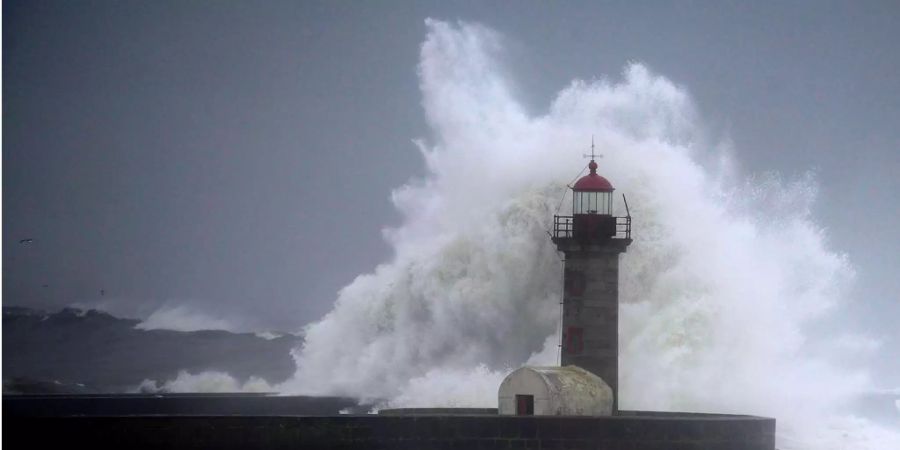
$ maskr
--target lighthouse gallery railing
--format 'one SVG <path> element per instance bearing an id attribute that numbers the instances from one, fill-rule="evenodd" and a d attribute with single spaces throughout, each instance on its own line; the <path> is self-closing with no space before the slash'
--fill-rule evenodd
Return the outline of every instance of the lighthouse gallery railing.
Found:
<path id="1" fill-rule="evenodd" d="M 562 216 L 554 215 L 553 237 L 556 239 L 563 239 L 574 238 L 573 234 L 574 216 Z M 618 238 L 631 239 L 631 216 L 624 217 L 614 217 L 615 221 L 615 234 L 610 238 Z"/>

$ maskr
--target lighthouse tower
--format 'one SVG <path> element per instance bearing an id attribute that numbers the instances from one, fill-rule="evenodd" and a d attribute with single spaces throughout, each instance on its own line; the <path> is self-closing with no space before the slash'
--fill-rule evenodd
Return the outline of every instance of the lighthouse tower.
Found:
<path id="1" fill-rule="evenodd" d="M 631 241 L 631 214 L 622 217 L 612 216 L 613 186 L 607 179 L 597 173 L 598 166 L 592 154 L 588 167 L 591 172 L 572 185 L 573 203 L 571 216 L 555 216 L 552 240 L 564 255 L 564 283 L 561 356 L 561 366 L 576 365 L 600 377 L 611 387 L 613 395 L 613 412 L 618 408 L 618 300 L 619 254 L 625 252 Z"/>

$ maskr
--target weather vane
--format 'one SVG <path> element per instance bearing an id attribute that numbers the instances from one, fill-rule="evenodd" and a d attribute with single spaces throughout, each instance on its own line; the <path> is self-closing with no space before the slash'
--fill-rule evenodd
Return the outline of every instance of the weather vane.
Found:
<path id="1" fill-rule="evenodd" d="M 583 157 L 590 157 L 592 161 L 599 157 L 600 158 L 604 157 L 603 156 L 602 154 L 595 154 L 595 150 L 594 137 L 592 134 L 591 147 L 591 155 L 583 154 Z"/>

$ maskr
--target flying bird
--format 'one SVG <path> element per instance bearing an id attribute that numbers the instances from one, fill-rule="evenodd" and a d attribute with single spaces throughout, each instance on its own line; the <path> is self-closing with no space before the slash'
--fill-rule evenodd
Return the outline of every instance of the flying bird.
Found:
<path id="1" fill-rule="evenodd" d="M 20 239 L 19 242 L 21 244 L 29 244 L 33 243 L 33 239 L 31 238 Z"/>

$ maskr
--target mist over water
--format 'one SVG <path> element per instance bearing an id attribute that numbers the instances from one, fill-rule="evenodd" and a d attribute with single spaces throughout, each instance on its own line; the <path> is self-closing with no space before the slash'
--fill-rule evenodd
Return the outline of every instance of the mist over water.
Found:
<path id="1" fill-rule="evenodd" d="M 394 257 L 340 290 L 333 311 L 307 328 L 305 345 L 296 351 L 297 373 L 279 389 L 284 392 L 348 395 L 386 401 L 385 406 L 495 406 L 498 383 L 508 371 L 524 364 L 556 364 L 563 263 L 546 233 L 567 185 L 587 161 L 582 158 L 593 134 L 602 157 L 599 171 L 617 187 L 616 215 L 625 215 L 620 193 L 626 193 L 633 218 L 633 243 L 621 258 L 620 313 L 620 404 L 623 409 L 670 410 L 759 414 L 778 418 L 779 448 L 900 448 L 899 435 L 844 412 L 847 404 L 874 385 L 863 365 L 854 367 L 839 359 L 841 343 L 866 342 L 860 351 L 878 352 L 877 342 L 838 329 L 812 335 L 809 329 L 835 312 L 855 274 L 845 255 L 828 247 L 826 236 L 809 211 L 817 193 L 814 176 L 785 181 L 775 174 L 743 178 L 734 168 L 727 146 L 708 142 L 687 91 L 639 64 L 628 65 L 619 78 L 574 82 L 560 91 L 544 115 L 529 113 L 516 98 L 509 76 L 498 62 L 505 38 L 480 25 L 429 20 L 419 68 L 422 103 L 433 135 L 417 143 L 426 162 L 426 175 L 393 191 L 392 201 L 403 217 L 401 226 L 383 231 Z M 570 213 L 568 196 L 560 213 Z"/>

